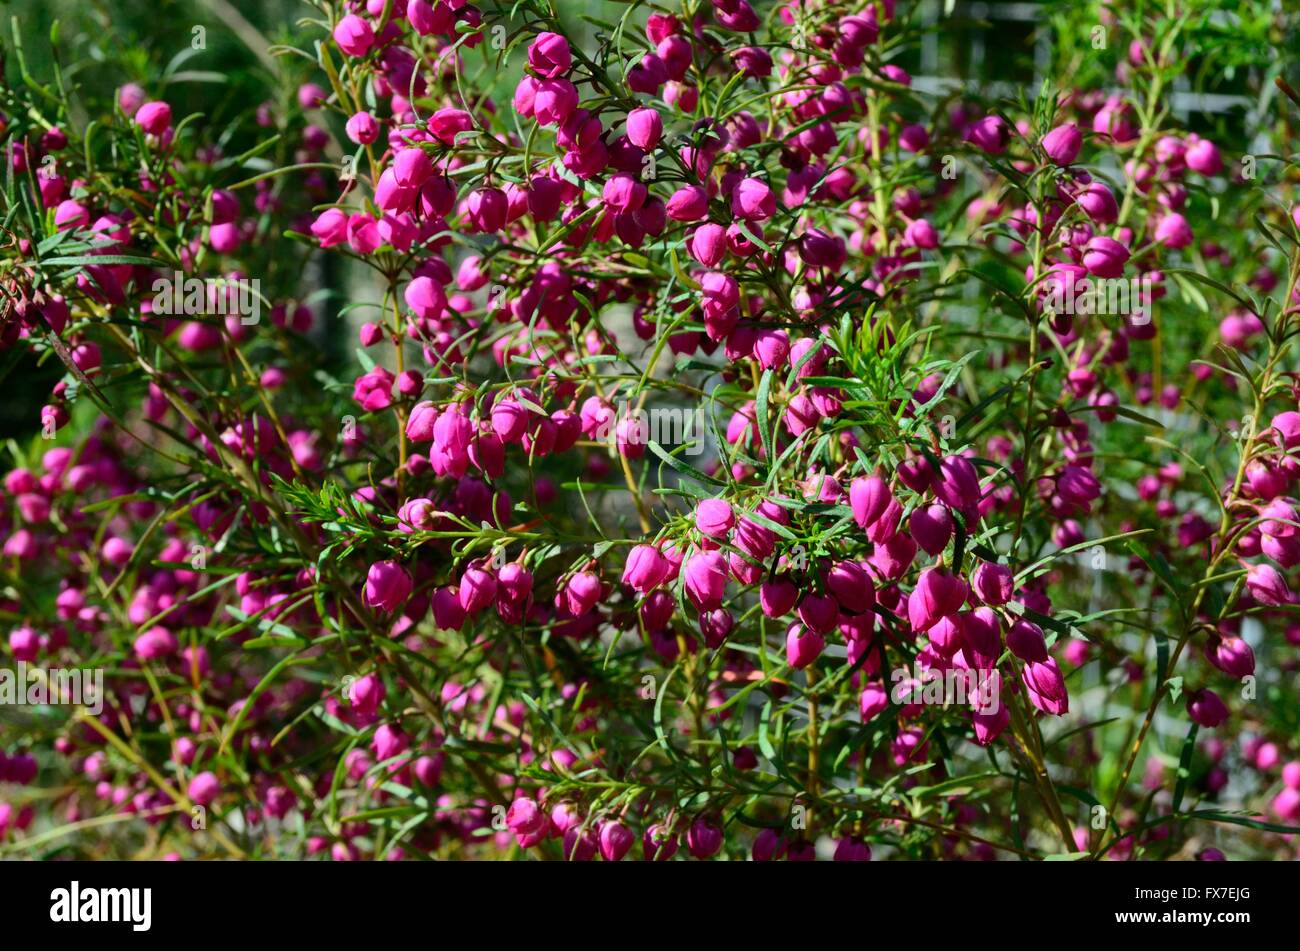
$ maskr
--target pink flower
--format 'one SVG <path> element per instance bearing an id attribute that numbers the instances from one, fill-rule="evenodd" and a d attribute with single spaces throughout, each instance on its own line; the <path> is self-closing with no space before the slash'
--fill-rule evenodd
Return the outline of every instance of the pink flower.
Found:
<path id="1" fill-rule="evenodd" d="M 851 484 L 849 493 L 851 510 L 855 521 L 862 529 L 874 523 L 880 518 L 893 500 L 892 493 L 886 481 L 880 475 L 855 479 Z"/>
<path id="2" fill-rule="evenodd" d="M 721 606 L 727 580 L 727 569 L 724 557 L 718 551 L 697 551 L 688 558 L 682 568 L 685 594 L 698 610 L 711 610 Z"/>
<path id="3" fill-rule="evenodd" d="M 1043 136 L 1040 144 L 1050 161 L 1059 166 L 1067 166 L 1072 164 L 1078 156 L 1082 146 L 1082 134 L 1075 123 L 1068 122 L 1053 129 Z"/>
<path id="4" fill-rule="evenodd" d="M 364 57 L 375 43 L 375 35 L 373 29 L 365 19 L 354 14 L 350 14 L 343 17 L 334 28 L 333 36 L 338 46 L 346 55 L 354 57 Z"/>
<path id="5" fill-rule="evenodd" d="M 162 626 L 155 626 L 145 631 L 136 638 L 133 646 L 136 656 L 141 660 L 154 660 L 174 655 L 178 649 L 178 643 L 174 634 Z"/>
<path id="6" fill-rule="evenodd" d="M 908 597 L 907 607 L 909 619 L 913 631 L 926 631 L 943 616 L 955 613 L 965 601 L 968 592 L 965 583 L 942 568 L 929 568 L 922 572 L 914 589 Z"/>
<path id="7" fill-rule="evenodd" d="M 363 600 L 367 607 L 386 612 L 391 612 L 402 606 L 410 595 L 412 588 L 412 580 L 409 574 L 395 561 L 388 560 L 374 563 L 369 568 L 363 594 Z"/>
<path id="8" fill-rule="evenodd" d="M 640 107 L 629 112 L 626 121 L 627 137 L 633 144 L 648 151 L 654 149 L 661 139 L 663 132 L 663 120 L 655 109 L 644 107 Z"/>
<path id="9" fill-rule="evenodd" d="M 194 804 L 204 807 L 209 806 L 216 798 L 220 790 L 219 782 L 215 774 L 210 771 L 204 771 L 194 776 L 190 781 L 187 788 L 186 795 Z"/>
<path id="10" fill-rule="evenodd" d="M 652 545 L 642 544 L 633 547 L 629 552 L 622 577 L 623 582 L 638 592 L 644 594 L 659 586 L 668 575 L 670 567 L 667 561 L 657 548 Z"/>
<path id="11" fill-rule="evenodd" d="M 1082 262 L 1092 276 L 1104 278 L 1118 278 L 1122 276 L 1124 267 L 1130 257 L 1128 249 L 1114 239 L 1100 235 L 1091 239 L 1085 247 Z"/>
<path id="12" fill-rule="evenodd" d="M 463 110 L 448 107 L 444 107 L 436 111 L 428 121 L 427 126 L 430 133 L 441 143 L 448 146 L 455 145 L 456 136 L 461 133 L 471 131 L 474 127 L 473 119 L 470 114 Z"/>
<path id="13" fill-rule="evenodd" d="M 988 562 L 980 562 L 972 574 L 971 582 L 974 592 L 986 605 L 999 606 L 1008 602 L 1013 592 L 1013 575 L 1008 567 Z"/>
<path id="14" fill-rule="evenodd" d="M 803 669 L 813 664 L 825 648 L 825 641 L 821 634 L 807 629 L 801 623 L 793 622 L 787 630 L 786 645 L 786 661 L 793 669 Z"/>
<path id="15" fill-rule="evenodd" d="M 552 32 L 542 32 L 533 40 L 528 49 L 527 58 L 529 67 L 540 76 L 547 79 L 553 79 L 562 75 L 571 68 L 572 57 L 567 38 Z"/>
<path id="16" fill-rule="evenodd" d="M 135 122 L 149 135 L 161 135 L 170 127 L 172 120 L 172 111 L 170 105 L 165 102 L 153 101 L 140 106 L 134 115 Z"/>
<path id="17" fill-rule="evenodd" d="M 771 188 L 764 182 L 753 177 L 742 179 L 733 190 L 731 196 L 731 210 L 737 217 L 755 221 L 768 219 L 776 212 L 776 200 Z"/>
<path id="18" fill-rule="evenodd" d="M 670 197 L 666 205 L 667 216 L 676 221 L 695 221 L 707 216 L 709 202 L 708 195 L 704 188 L 694 185 L 688 185 L 680 188 Z"/>
<path id="19" fill-rule="evenodd" d="M 1188 691 L 1186 704 L 1189 716 L 1193 721 L 1202 727 L 1209 728 L 1217 727 L 1227 720 L 1229 713 L 1221 698 L 1211 690 L 1207 689 Z"/>
<path id="20" fill-rule="evenodd" d="M 395 381 L 393 374 L 383 367 L 377 367 L 357 378 L 354 385 L 353 398 L 366 412 L 373 412 L 389 407 L 392 402 L 392 388 Z"/>

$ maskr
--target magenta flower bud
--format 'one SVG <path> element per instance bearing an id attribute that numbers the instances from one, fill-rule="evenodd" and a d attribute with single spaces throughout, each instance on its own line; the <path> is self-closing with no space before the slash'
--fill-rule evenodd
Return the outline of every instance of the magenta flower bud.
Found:
<path id="1" fill-rule="evenodd" d="M 867 526 L 866 534 L 868 539 L 875 545 L 888 544 L 898 533 L 898 528 L 902 513 L 902 506 L 897 499 L 891 499 L 884 512 L 877 520 Z M 911 558 L 915 553 L 915 547 L 914 542 L 911 551 L 906 560 L 910 563 Z"/>
<path id="2" fill-rule="evenodd" d="M 458 601 L 467 615 L 476 615 L 495 600 L 497 592 L 497 580 L 495 575 L 485 569 L 472 566 L 462 574 L 458 587 Z"/>
<path id="3" fill-rule="evenodd" d="M 40 638 L 38 633 L 30 627 L 20 627 L 11 632 L 8 639 L 9 645 L 15 660 L 29 662 L 36 660 L 40 650 Z"/>
<path id="4" fill-rule="evenodd" d="M 417 147 L 404 148 L 398 153 L 393 162 L 394 177 L 399 187 L 418 189 L 433 175 L 433 163 L 428 153 Z"/>
<path id="5" fill-rule="evenodd" d="M 1082 263 L 1092 276 L 1106 278 L 1118 278 L 1122 276 L 1124 267 L 1130 257 L 1128 249 L 1114 239 L 1099 235 L 1091 239 L 1085 246 Z"/>
<path id="6" fill-rule="evenodd" d="M 793 622 L 787 630 L 786 653 L 787 662 L 793 669 L 803 669 L 815 662 L 825 648 L 825 641 L 821 634 L 807 629 L 801 623 Z"/>
<path id="7" fill-rule="evenodd" d="M 356 679 L 348 687 L 348 699 L 353 708 L 362 716 L 369 717 L 374 715 L 386 694 L 386 689 L 380 677 L 375 672 Z"/>
<path id="8" fill-rule="evenodd" d="M 888 694 L 883 685 L 874 681 L 865 686 L 860 695 L 860 705 L 861 719 L 864 724 L 869 722 L 888 707 L 889 703 Z"/>
<path id="9" fill-rule="evenodd" d="M 723 842 L 723 831 L 716 823 L 707 817 L 702 816 L 694 820 L 688 830 L 686 837 L 688 851 L 696 858 L 703 859 L 713 856 L 721 849 Z"/>
<path id="10" fill-rule="evenodd" d="M 1045 663 L 1049 659 L 1044 633 L 1038 626 L 1024 619 L 1018 619 L 1013 623 L 1006 636 L 1006 645 L 1013 655 L 1025 662 Z"/>
<path id="11" fill-rule="evenodd" d="M 799 596 L 798 588 L 788 579 L 781 577 L 776 577 L 762 583 L 760 587 L 760 603 L 763 613 L 770 618 L 778 618 L 787 615 L 792 609 Z"/>
<path id="12" fill-rule="evenodd" d="M 443 286 L 431 277 L 420 276 L 414 278 L 407 286 L 404 292 L 404 299 L 407 305 L 417 317 L 426 320 L 434 320 L 442 316 L 447 307 L 447 299 Z"/>
<path id="13" fill-rule="evenodd" d="M 470 192 L 465 204 L 467 221 L 482 233 L 490 233 L 498 231 L 505 225 L 508 208 L 508 199 L 501 189 L 493 187 L 479 187 Z"/>
<path id="14" fill-rule="evenodd" d="M 132 117 L 146 101 L 147 97 L 146 91 L 136 83 L 127 83 L 118 90 L 118 106 L 128 117 Z"/>
<path id="15" fill-rule="evenodd" d="M 1288 787 L 1283 789 L 1273 801 L 1270 806 L 1278 817 L 1289 823 L 1300 822 L 1300 791 Z M 1204 850 L 1208 852 L 1218 850 Z"/>
<path id="16" fill-rule="evenodd" d="M 1294 448 L 1300 445 L 1300 412 L 1292 411 L 1285 411 L 1272 418 L 1271 429 L 1276 431 L 1278 444 L 1282 448 Z"/>
<path id="17" fill-rule="evenodd" d="M 155 101 L 146 103 L 139 108 L 134 117 L 135 121 L 148 135 L 161 135 L 171 126 L 172 118 L 171 106 L 165 102 Z"/>
<path id="18" fill-rule="evenodd" d="M 924 494 L 934 486 L 937 480 L 937 474 L 927 458 L 923 456 L 914 456 L 900 463 L 897 470 L 898 477 L 907 487 L 920 494 Z"/>
<path id="19" fill-rule="evenodd" d="M 752 354 L 762 370 L 774 369 L 783 365 L 787 362 L 790 350 L 789 335 L 783 330 L 775 330 L 769 329 L 760 331 L 755 339 Z"/>
<path id="20" fill-rule="evenodd" d="M 1255 670 L 1255 657 L 1251 648 L 1242 638 L 1233 636 L 1214 639 L 1205 646 L 1205 656 L 1210 663 L 1228 675 L 1241 679 L 1253 674 Z"/>
<path id="21" fill-rule="evenodd" d="M 622 582 L 641 594 L 645 594 L 663 583 L 669 572 L 670 566 L 660 551 L 652 545 L 641 544 L 636 546 L 629 552 L 622 577 Z"/>
<path id="22" fill-rule="evenodd" d="M 867 843 L 858 837 L 849 837 L 838 840 L 832 861 L 841 862 L 866 862 L 871 860 L 872 855 L 871 850 Z"/>
<path id="23" fill-rule="evenodd" d="M 1286 764 L 1282 770 L 1282 779 L 1285 786 L 1294 790 L 1300 791 L 1300 761 L 1293 761 Z"/>
<path id="24" fill-rule="evenodd" d="M 654 149 L 662 138 L 663 130 L 663 122 L 659 112 L 652 108 L 642 107 L 629 111 L 626 122 L 627 137 L 633 144 L 647 151 Z"/>
<path id="25" fill-rule="evenodd" d="M 1193 243 L 1194 237 L 1193 233 L 1185 218 L 1180 214 L 1172 212 L 1161 217 L 1155 228 L 1154 235 L 1155 241 L 1170 248 L 1176 249 L 1188 247 Z"/>
<path id="26" fill-rule="evenodd" d="M 466 612 L 460 602 L 457 589 L 450 587 L 440 587 L 434 594 L 431 600 L 432 612 L 436 629 L 442 630 L 460 630 L 463 626 L 467 616 Z"/>
<path id="27" fill-rule="evenodd" d="M 770 75 L 773 68 L 773 61 L 769 52 L 761 47 L 749 46 L 731 50 L 729 54 L 736 69 L 746 77 L 761 79 Z"/>
<path id="28" fill-rule="evenodd" d="M 628 852 L 635 840 L 634 834 L 624 825 L 620 822 L 612 820 L 604 822 L 601 826 L 598 838 L 600 854 L 605 861 L 614 862 L 621 860 Z"/>
<path id="29" fill-rule="evenodd" d="M 826 634 L 836 627 L 839 617 L 839 607 L 837 601 L 829 595 L 818 595 L 810 593 L 803 597 L 799 604 L 797 614 L 804 625 L 817 634 Z"/>
<path id="30" fill-rule="evenodd" d="M 768 862 L 778 860 L 785 853 L 785 843 L 778 829 L 768 827 L 761 830 L 755 838 L 751 851 L 753 862 Z"/>
<path id="31" fill-rule="evenodd" d="M 411 594 L 413 584 L 410 575 L 395 561 L 387 560 L 374 563 L 370 566 L 363 592 L 363 599 L 367 607 L 386 612 L 394 611 L 402 606 Z"/>
<path id="32" fill-rule="evenodd" d="M 1002 651 L 1001 632 L 1001 624 L 997 614 L 991 608 L 980 607 L 964 615 L 958 629 L 958 634 L 963 655 L 969 667 L 976 670 L 989 670 L 995 668 Z"/>
<path id="33" fill-rule="evenodd" d="M 909 222 L 904 233 L 904 243 L 910 247 L 926 250 L 932 250 L 940 247 L 940 239 L 937 231 L 932 223 L 928 219 L 919 218 Z"/>
<path id="34" fill-rule="evenodd" d="M 699 610 L 711 610 L 721 607 L 727 579 L 727 568 L 725 558 L 717 551 L 697 551 L 686 560 L 682 568 L 684 591 L 691 602 Z"/>
<path id="35" fill-rule="evenodd" d="M 1081 466 L 1067 465 L 1059 473 L 1056 480 L 1056 490 L 1065 501 L 1078 505 L 1086 506 L 1101 496 L 1101 485 L 1091 470 Z"/>
<path id="36" fill-rule="evenodd" d="M 995 711 L 979 710 L 972 711 L 972 721 L 975 742 L 980 746 L 988 746 L 998 738 L 1010 723 L 1010 711 L 1007 703 L 999 703 Z"/>
<path id="37" fill-rule="evenodd" d="M 744 178 L 734 188 L 731 195 L 731 206 L 733 214 L 737 217 L 751 221 L 760 221 L 772 217 L 776 210 L 776 198 L 769 185 L 761 180 L 754 178 Z"/>
<path id="38" fill-rule="evenodd" d="M 655 824 L 647 828 L 642 838 L 643 857 L 648 861 L 668 861 L 679 849 L 678 837 L 666 827 L 659 824 Z"/>
<path id="39" fill-rule="evenodd" d="M 647 187 L 627 172 L 619 172 L 608 179 L 603 186 L 602 197 L 605 204 L 619 211 L 632 212 L 640 208 L 644 202 L 647 194 Z"/>
<path id="40" fill-rule="evenodd" d="M 869 572 L 860 562 L 842 561 L 837 563 L 831 568 L 826 577 L 826 584 L 828 589 L 846 612 L 853 614 L 861 614 L 872 609 L 875 603 L 875 593 Z"/>
<path id="41" fill-rule="evenodd" d="M 371 49 L 375 42 L 375 35 L 373 29 L 367 21 L 358 15 L 350 14 L 343 17 L 334 28 L 333 36 L 338 46 L 347 56 L 362 57 Z"/>
<path id="42" fill-rule="evenodd" d="M 1201 175 L 1208 176 L 1215 175 L 1222 171 L 1223 165 L 1219 150 L 1211 141 L 1194 136 L 1189 138 L 1189 142 L 1184 156 L 1187 167 Z"/>
<path id="43" fill-rule="evenodd" d="M 498 601 L 505 601 L 512 604 L 523 604 L 532 594 L 534 580 L 531 572 L 518 563 L 511 562 L 505 565 L 498 571 L 497 576 L 498 587 L 497 594 Z"/>
<path id="44" fill-rule="evenodd" d="M 928 630 L 942 617 L 956 612 L 964 602 L 968 592 L 965 582 L 942 568 L 929 568 L 922 572 L 914 589 L 908 597 L 908 616 L 913 631 L 919 632 Z"/>
<path id="45" fill-rule="evenodd" d="M 972 124 L 966 134 L 966 140 L 980 149 L 990 154 L 999 154 L 1004 151 L 1009 140 L 1010 132 L 1005 122 L 999 116 L 988 116 Z"/>
<path id="46" fill-rule="evenodd" d="M 435 405 L 430 401 L 422 401 L 413 407 L 407 421 L 406 430 L 407 437 L 415 442 L 431 442 L 434 437 L 434 430 L 440 414 Z"/>
<path id="47" fill-rule="evenodd" d="M 850 486 L 849 497 L 854 519 L 858 526 L 864 529 L 878 521 L 894 499 L 887 482 L 880 475 L 854 479 Z"/>
<path id="48" fill-rule="evenodd" d="M 735 516 L 731 505 L 723 499 L 705 499 L 698 503 L 695 515 L 695 522 L 698 529 L 705 535 L 716 538 L 723 538 L 730 532 L 735 523 Z"/>
<path id="49" fill-rule="evenodd" d="M 702 612 L 699 619 L 700 630 L 706 646 L 710 649 L 716 649 L 720 648 L 734 626 L 734 618 L 730 611 L 722 608 L 711 611 Z"/>
<path id="50" fill-rule="evenodd" d="M 422 36 L 437 34 L 451 35 L 455 25 L 455 16 L 451 5 L 443 0 L 408 0 L 406 7 L 406 15 L 414 30 Z"/>
<path id="51" fill-rule="evenodd" d="M 936 555 L 944 550 L 952 536 L 954 526 L 951 514 L 945 505 L 934 504 L 914 510 L 909 520 L 909 531 L 919 546 L 929 554 Z"/>
<path id="52" fill-rule="evenodd" d="M 598 576 L 591 571 L 582 571 L 573 575 L 566 584 L 564 591 L 564 601 L 569 612 L 575 617 L 579 617 L 594 609 L 602 593 L 602 585 Z"/>
<path id="53" fill-rule="evenodd" d="M 961 630 L 964 625 L 964 616 L 959 614 L 952 614 L 942 618 L 927 632 L 930 645 L 933 649 L 944 658 L 951 659 L 962 646 Z"/>
<path id="54" fill-rule="evenodd" d="M 821 267 L 831 271 L 838 271 L 844 266 L 847 254 L 844 239 L 815 228 L 809 228 L 798 241 L 798 252 L 801 259 L 811 267 Z"/>
<path id="55" fill-rule="evenodd" d="M 941 463 L 939 477 L 934 487 L 935 492 L 939 499 L 952 508 L 960 510 L 976 505 L 980 501 L 981 493 L 978 474 L 969 460 L 963 456 L 954 455 L 946 457 Z"/>
<path id="56" fill-rule="evenodd" d="M 930 134 L 924 125 L 913 124 L 905 127 L 900 131 L 898 139 L 899 147 L 906 151 L 914 154 L 923 152 L 930 146 Z"/>
<path id="57" fill-rule="evenodd" d="M 549 825 L 549 818 L 533 799 L 526 797 L 521 797 L 514 800 L 508 808 L 505 817 L 505 822 L 509 831 L 520 837 L 528 837 L 537 835 L 545 831 Z"/>
<path id="58" fill-rule="evenodd" d="M 321 213 L 310 226 L 311 233 L 319 240 L 321 248 L 328 248 L 342 243 L 347 240 L 348 215 L 340 209 L 332 208 Z"/>
<path id="59" fill-rule="evenodd" d="M 1229 712 L 1220 697 L 1211 690 L 1207 689 L 1188 691 L 1187 698 L 1187 708 L 1189 716 L 1195 723 L 1202 727 L 1211 728 L 1217 727 L 1227 720 Z"/>
<path id="60" fill-rule="evenodd" d="M 1082 134 L 1077 125 L 1071 121 L 1053 129 L 1043 136 L 1040 144 L 1050 161 L 1059 166 L 1067 166 L 1073 163 L 1078 156 L 1083 142 Z"/>
<path id="61" fill-rule="evenodd" d="M 187 797 L 198 806 L 207 807 L 215 800 L 220 790 L 219 782 L 215 774 L 210 771 L 204 771 L 194 776 L 190 781 L 187 788 Z"/>
<path id="62" fill-rule="evenodd" d="M 427 126 L 430 133 L 441 143 L 448 146 L 456 145 L 456 138 L 459 134 L 470 131 L 474 128 L 473 118 L 469 113 L 463 110 L 446 107 L 436 111 L 428 121 Z"/>
<path id="63" fill-rule="evenodd" d="M 1022 671 L 1022 680 L 1025 684 L 1030 701 L 1038 709 L 1051 715 L 1061 716 L 1068 712 L 1068 695 L 1060 669 L 1053 658 L 1048 657 L 1046 661 L 1026 661 Z"/>
<path id="64" fill-rule="evenodd" d="M 1014 588 L 1014 581 L 1012 573 L 1008 567 L 988 562 L 981 562 L 975 569 L 971 576 L 972 587 L 977 597 L 987 605 L 1000 606 L 1010 601 Z"/>
<path id="65" fill-rule="evenodd" d="M 1291 603 L 1294 599 L 1285 580 L 1278 570 L 1270 565 L 1260 563 L 1248 566 L 1247 571 L 1246 586 L 1251 596 L 1262 605 L 1275 607 Z"/>
<path id="66" fill-rule="evenodd" d="M 640 615 L 645 628 L 652 631 L 664 629 L 671 620 L 676 606 L 673 596 L 669 592 L 662 590 L 655 590 L 650 593 L 640 608 Z"/>
<path id="67" fill-rule="evenodd" d="M 670 197 L 666 205 L 667 218 L 677 221 L 694 221 L 702 219 L 708 214 L 709 196 L 703 187 L 694 185 L 688 185 L 680 188 Z"/>
<path id="68" fill-rule="evenodd" d="M 1075 193 L 1074 200 L 1094 224 L 1108 224 L 1117 221 L 1119 209 L 1114 193 L 1103 183 L 1094 180 Z"/>
<path id="69" fill-rule="evenodd" d="M 533 40 L 528 49 L 527 58 L 529 67 L 542 78 L 552 79 L 562 75 L 570 69 L 572 64 L 572 55 L 567 39 L 561 35 L 553 32 L 542 32 Z"/>
<path id="70" fill-rule="evenodd" d="M 136 656 L 142 661 L 159 659 L 174 655 L 178 649 L 177 639 L 172 632 L 161 626 L 155 626 L 141 633 L 135 640 L 133 645 Z"/>
<path id="71" fill-rule="evenodd" d="M 544 80 L 538 82 L 533 101 L 533 114 L 537 122 L 544 126 L 559 126 L 566 122 L 574 113 L 578 106 L 579 98 L 576 86 L 567 80 L 562 79 Z M 589 151 L 587 155 L 604 155 L 603 150 Z M 598 170 L 604 163 L 603 158 L 592 171 Z"/>
<path id="72" fill-rule="evenodd" d="M 723 259 L 728 248 L 726 228 L 718 224 L 710 222 L 697 227 L 687 240 L 687 249 L 693 258 L 706 267 L 714 267 Z"/>

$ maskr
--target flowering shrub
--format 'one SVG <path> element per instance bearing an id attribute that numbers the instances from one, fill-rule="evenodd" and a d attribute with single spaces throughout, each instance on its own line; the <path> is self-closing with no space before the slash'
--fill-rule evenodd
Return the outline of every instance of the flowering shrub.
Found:
<path id="1" fill-rule="evenodd" d="M 1291 199 L 1294 96 L 1269 51 L 1295 39 L 1296 14 L 1199 0 L 1173 13 L 1085 3 L 1053 14 L 1050 78 L 1019 98 L 913 80 L 915 53 L 928 31 L 914 4 L 889 0 L 588 5 L 546 0 L 477 7 L 463 0 L 316 1 L 280 45 L 257 46 L 266 99 L 183 113 L 163 72 L 84 85 L 57 65 L 35 77 L 15 44 L 3 90 L 3 344 L 7 389 L 45 387 L 3 479 L 3 611 L 10 693 L 0 692 L 0 850 L 7 854 L 203 857 L 712 858 L 1294 857 L 1300 822 L 1295 566 L 1300 563 L 1300 384 L 1295 377 L 1300 225 Z M 1246 114 L 1187 116 L 1173 98 L 1227 73 L 1253 98 Z"/>

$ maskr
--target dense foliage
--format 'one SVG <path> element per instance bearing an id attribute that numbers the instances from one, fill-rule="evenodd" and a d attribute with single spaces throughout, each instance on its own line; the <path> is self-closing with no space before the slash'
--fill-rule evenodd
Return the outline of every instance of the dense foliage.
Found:
<path id="1" fill-rule="evenodd" d="M 1300 398 L 1295 351 L 1300 253 L 1292 128 L 1300 107 L 1276 51 L 1296 48 L 1297 15 L 1264 3 L 1078 3 L 1044 6 L 1045 79 L 1012 83 L 916 81 L 927 42 L 963 42 L 973 24 L 904 0 L 468 4 L 465 0 L 312 0 L 269 34 L 223 2 L 212 25 L 166 27 L 177 48 L 127 37 L 104 11 L 79 10 L 47 36 L 16 20 L 4 49 L 0 371 L 17 407 L 0 516 L 4 668 L 40 689 L 102 679 L 103 695 L 0 696 L 0 854 L 39 857 L 623 858 L 1293 858 L 1300 824 L 1300 702 L 1297 698 Z"/>

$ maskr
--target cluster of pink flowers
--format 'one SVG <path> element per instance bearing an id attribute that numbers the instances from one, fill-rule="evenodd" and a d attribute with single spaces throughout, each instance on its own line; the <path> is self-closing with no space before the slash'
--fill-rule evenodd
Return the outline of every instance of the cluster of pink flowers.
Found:
<path id="1" fill-rule="evenodd" d="M 1300 258 L 1274 241 L 1240 281 L 1245 238 L 1212 242 L 1210 203 L 1236 201 L 1294 237 L 1300 217 L 1260 202 L 1211 137 L 1181 131 L 1155 106 L 1180 66 L 1135 36 L 1104 85 L 1046 93 L 1027 113 L 993 101 L 922 95 L 892 52 L 905 32 L 893 0 L 791 0 L 763 16 L 745 0 L 634 10 L 613 37 L 574 37 L 543 3 L 484 11 L 462 0 L 333 2 L 317 78 L 296 88 L 296 109 L 258 106 L 251 131 L 286 138 L 274 171 L 240 179 L 172 105 L 128 84 L 100 119 L 122 157 L 112 176 L 92 173 L 85 130 L 10 115 L 0 139 L 46 219 L 5 247 L 3 348 L 27 348 L 63 365 L 25 458 L 3 477 L 7 656 L 30 665 L 108 670 L 102 710 L 71 704 L 56 729 L 0 744 L 0 850 L 111 811 L 161 831 L 166 855 L 321 855 L 336 859 L 504 855 L 567 859 L 993 857 L 1007 853 L 1223 857 L 1185 814 L 1188 796 L 1218 808 L 1242 794 L 1262 824 L 1213 842 L 1245 852 L 1296 847 L 1262 822 L 1300 823 L 1300 755 L 1262 685 L 1297 668 L 1294 570 L 1300 563 L 1300 386 L 1284 359 L 1300 297 Z M 308 257 L 350 267 L 358 362 L 342 368 L 318 349 L 328 331 L 302 274 Z M 1185 742 L 1196 769 L 1179 780 L 1147 760 L 1148 803 L 1130 781 L 1140 749 L 1178 759 Z M 1120 312 L 1060 302 L 1109 281 L 1143 288 Z M 267 277 L 267 322 L 218 307 L 259 274 Z M 213 274 L 181 312 L 159 308 L 155 281 Z M 1086 828 L 1062 804 L 1063 788 L 1088 790 L 1114 817 Z M 1197 310 L 1213 339 L 1181 339 L 1171 316 Z M 1007 804 L 1023 785 L 1038 796 L 1024 835 Z M 931 697 L 931 683 L 991 683 L 993 694 Z M 698 411 L 705 425 L 667 436 L 646 417 L 681 420 Z M 8 795 L 57 778 L 64 791 L 44 799 Z M 466 90 L 473 56 L 499 77 Z M 1199 421 L 1239 417 L 1227 441 Z M 970 798 L 947 781 L 978 773 Z M 1240 759 L 1245 793 L 1227 783 Z"/>

